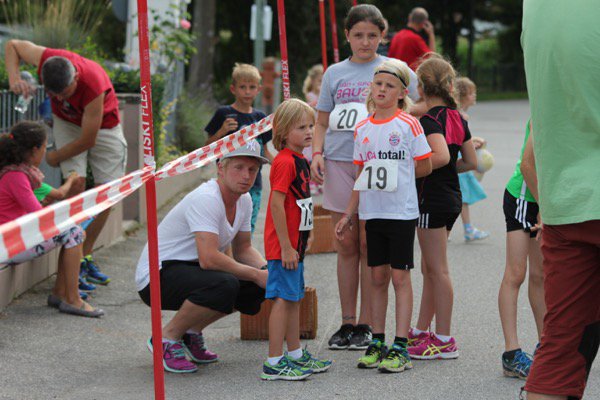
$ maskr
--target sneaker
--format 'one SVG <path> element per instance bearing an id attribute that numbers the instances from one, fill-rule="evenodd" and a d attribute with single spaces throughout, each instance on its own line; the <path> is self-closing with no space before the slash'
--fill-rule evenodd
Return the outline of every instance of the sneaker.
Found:
<path id="1" fill-rule="evenodd" d="M 86 279 L 87 281 L 95 284 L 106 285 L 111 281 L 111 278 L 105 274 L 102 273 L 90 254 L 89 256 L 85 256 L 81 264 L 81 268 L 86 272 Z"/>
<path id="2" fill-rule="evenodd" d="M 354 328 L 353 324 L 345 324 L 340 327 L 340 329 L 332 335 L 328 342 L 329 348 L 333 350 L 340 350 L 349 348 L 350 341 Z"/>
<path id="3" fill-rule="evenodd" d="M 308 370 L 312 370 L 313 373 L 319 373 L 327 371 L 332 365 L 332 360 L 320 360 L 312 356 L 305 348 L 303 351 L 302 357 L 298 359 L 292 359 L 288 356 L 285 356 L 291 359 L 291 361 L 304 369 Z"/>
<path id="4" fill-rule="evenodd" d="M 367 349 L 372 339 L 372 330 L 370 326 L 365 324 L 360 324 L 355 326 L 350 337 L 348 349 L 351 350 L 363 350 Z"/>
<path id="5" fill-rule="evenodd" d="M 412 369 L 412 363 L 409 356 L 407 349 L 397 344 L 393 344 L 384 359 L 379 363 L 378 370 L 381 372 L 388 372 L 392 373 L 401 372 L 408 369 Z"/>
<path id="6" fill-rule="evenodd" d="M 529 354 L 524 352 L 520 349 L 518 349 L 515 354 L 513 358 L 507 358 L 505 352 L 502 356 L 502 362 L 503 372 L 505 376 L 510 377 L 514 377 L 525 380 L 528 376 L 533 361 L 533 357 Z"/>
<path id="7" fill-rule="evenodd" d="M 453 359 L 458 358 L 459 354 L 455 339 L 451 338 L 448 342 L 444 342 L 437 338 L 434 333 L 431 333 L 428 339 L 424 340 L 419 345 L 408 348 L 408 352 L 411 358 L 424 360 L 443 359 Z"/>
<path id="8" fill-rule="evenodd" d="M 184 350 L 189 359 L 195 363 L 199 364 L 203 364 L 212 363 L 218 361 L 218 355 L 208 350 L 205 344 L 204 339 L 202 333 L 197 334 L 193 334 L 185 333 L 182 338 L 182 340 L 185 345 Z"/>
<path id="9" fill-rule="evenodd" d="M 182 341 L 170 341 L 168 342 L 163 342 L 163 365 L 165 370 L 174 373 L 192 373 L 197 371 L 198 369 L 195 365 L 186 359 L 185 352 L 185 346 Z M 153 352 L 152 338 L 147 339 L 147 346 L 151 353 Z"/>
<path id="10" fill-rule="evenodd" d="M 489 237 L 489 233 L 478 229 L 475 227 L 473 227 L 469 230 L 465 231 L 464 237 L 466 242 L 481 240 L 485 239 Z"/>
<path id="11" fill-rule="evenodd" d="M 87 300 L 89 296 L 88 293 L 81 291 L 79 291 L 79 295 L 81 299 L 85 301 L 86 300 Z"/>
<path id="12" fill-rule="evenodd" d="M 261 379 L 266 380 L 291 380 L 289 381 L 304 380 L 314 372 L 309 369 L 302 368 L 287 357 L 283 356 L 277 365 L 273 366 L 266 361 L 263 365 L 263 371 L 261 375 Z"/>
<path id="13" fill-rule="evenodd" d="M 424 331 L 418 334 L 416 334 L 413 328 L 409 328 L 408 339 L 408 346 L 406 347 L 414 347 L 419 345 L 423 341 L 428 339 L 430 335 L 430 332 L 426 331 Z"/>
<path id="14" fill-rule="evenodd" d="M 86 273 L 82 267 L 80 270 L 78 287 L 80 291 L 87 292 L 93 291 L 97 288 L 94 284 L 87 282 L 86 277 Z"/>
<path id="15" fill-rule="evenodd" d="M 374 368 L 378 367 L 381 361 L 384 357 L 387 351 L 387 349 L 384 343 L 377 339 L 373 339 L 366 350 L 365 355 L 359 358 L 357 367 L 363 369 L 367 369 Z"/>

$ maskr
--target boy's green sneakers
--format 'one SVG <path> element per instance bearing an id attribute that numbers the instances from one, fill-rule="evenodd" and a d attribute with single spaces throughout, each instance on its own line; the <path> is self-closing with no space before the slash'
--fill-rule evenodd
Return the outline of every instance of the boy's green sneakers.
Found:
<path id="1" fill-rule="evenodd" d="M 266 380 L 304 380 L 314 372 L 312 370 L 303 368 L 293 362 L 285 356 L 283 356 L 277 365 L 273 366 L 266 361 L 263 365 L 263 371 L 261 375 L 261 379 Z"/>
<path id="2" fill-rule="evenodd" d="M 377 339 L 373 339 L 370 343 L 364 355 L 358 359 L 358 368 L 364 369 L 373 368 L 377 368 L 384 357 L 386 353 L 387 348 L 383 342 Z"/>
<path id="3" fill-rule="evenodd" d="M 381 372 L 401 372 L 407 369 L 412 369 L 412 364 L 407 349 L 397 344 L 393 344 L 384 359 L 379 363 L 378 370 Z"/>
<path id="4" fill-rule="evenodd" d="M 305 349 L 303 349 L 302 357 L 298 359 L 294 359 L 290 358 L 290 361 L 305 369 L 312 370 L 313 373 L 318 373 L 327 371 L 332 365 L 332 360 L 320 360 L 314 357 Z"/>

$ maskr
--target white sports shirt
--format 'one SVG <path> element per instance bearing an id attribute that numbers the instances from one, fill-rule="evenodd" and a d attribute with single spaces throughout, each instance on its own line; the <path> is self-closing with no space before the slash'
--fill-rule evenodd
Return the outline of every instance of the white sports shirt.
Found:
<path id="1" fill-rule="evenodd" d="M 392 165 L 398 165 L 396 191 L 366 190 L 360 190 L 359 218 L 364 220 L 375 219 L 410 220 L 419 218 L 419 211 L 415 180 L 415 160 L 425 159 L 431 156 L 431 151 L 418 119 L 399 109 L 393 117 L 385 120 L 375 120 L 372 115 L 358 124 L 355 132 L 354 163 L 365 167 L 362 173 L 367 173 L 366 168 L 371 160 L 393 160 Z M 371 171 L 376 184 L 377 171 Z M 387 172 L 387 176 L 393 175 Z"/>

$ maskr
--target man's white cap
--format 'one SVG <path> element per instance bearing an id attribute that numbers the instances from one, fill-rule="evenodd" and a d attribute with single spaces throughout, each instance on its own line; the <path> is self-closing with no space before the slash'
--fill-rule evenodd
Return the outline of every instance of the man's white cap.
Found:
<path id="1" fill-rule="evenodd" d="M 261 155 L 261 146 L 259 142 L 253 139 L 251 140 L 245 145 L 223 156 L 222 156 L 220 160 L 223 160 L 227 158 L 244 156 L 247 157 L 253 157 L 259 160 L 263 164 L 267 163 L 270 161 Z"/>

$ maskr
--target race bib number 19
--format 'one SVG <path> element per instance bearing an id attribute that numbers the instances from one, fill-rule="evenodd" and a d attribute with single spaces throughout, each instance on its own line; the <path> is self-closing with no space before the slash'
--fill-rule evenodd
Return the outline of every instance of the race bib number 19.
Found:
<path id="1" fill-rule="evenodd" d="M 357 123 L 367 118 L 368 116 L 368 112 L 365 104 L 354 102 L 351 103 L 339 104 L 335 106 L 334 110 L 330 113 L 329 122 L 329 127 L 331 131 L 354 131 Z"/>
<path id="2" fill-rule="evenodd" d="M 301 217 L 299 229 L 301 231 L 308 231 L 313 229 L 313 204 L 312 197 L 308 197 L 310 198 L 296 200 L 296 202 L 301 211 Z"/>
<path id="3" fill-rule="evenodd" d="M 363 169 L 354 186 L 354 190 L 362 191 L 369 190 L 392 192 L 397 191 L 398 169 L 398 160 L 384 160 L 374 159 L 365 163 Z"/>

